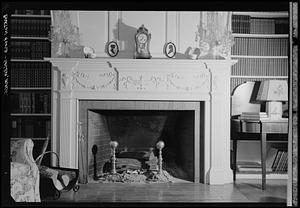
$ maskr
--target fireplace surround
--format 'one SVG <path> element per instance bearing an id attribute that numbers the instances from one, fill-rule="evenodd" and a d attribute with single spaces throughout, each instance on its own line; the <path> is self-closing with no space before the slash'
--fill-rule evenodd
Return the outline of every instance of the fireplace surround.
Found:
<path id="1" fill-rule="evenodd" d="M 201 128 L 194 128 L 194 183 L 222 184 L 232 182 L 232 172 L 230 165 L 230 70 L 235 61 L 231 60 L 195 60 L 173 59 L 127 59 L 107 58 L 87 59 L 65 58 L 46 58 L 52 65 L 52 149 L 60 155 L 60 167 L 78 168 L 81 170 L 86 161 L 80 162 L 81 154 L 87 154 L 87 131 L 83 131 L 83 135 L 79 138 L 78 125 L 80 121 L 80 102 L 89 100 L 100 102 L 109 109 L 113 100 L 113 109 L 124 110 L 134 109 L 149 110 L 161 110 L 184 108 L 192 103 L 198 106 L 197 110 L 188 108 L 186 109 L 195 111 L 195 125 Z M 85 177 L 81 177 L 79 182 L 86 183 Z M 57 162 L 53 157 L 53 163 Z"/>

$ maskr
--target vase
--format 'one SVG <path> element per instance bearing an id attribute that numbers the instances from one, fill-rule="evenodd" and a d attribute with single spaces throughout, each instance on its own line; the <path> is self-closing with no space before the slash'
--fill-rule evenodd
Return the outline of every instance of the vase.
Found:
<path id="1" fill-rule="evenodd" d="M 70 58 L 69 54 L 70 48 L 69 50 L 69 45 L 67 43 L 61 42 L 59 45 L 58 54 L 60 55 L 57 57 L 62 58 Z"/>
<path id="2" fill-rule="evenodd" d="M 220 55 L 219 49 L 219 45 L 211 43 L 209 44 L 209 48 L 206 54 L 200 57 L 202 59 L 215 59 L 219 60 L 222 59 L 226 59 Z"/>
<path id="3" fill-rule="evenodd" d="M 210 44 L 210 47 L 206 58 L 209 59 L 225 59 L 225 58 L 221 56 L 218 49 L 218 45 L 212 44 Z"/>

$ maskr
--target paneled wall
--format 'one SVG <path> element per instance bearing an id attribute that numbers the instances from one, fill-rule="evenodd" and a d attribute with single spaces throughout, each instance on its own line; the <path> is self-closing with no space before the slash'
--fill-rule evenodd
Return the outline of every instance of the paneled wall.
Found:
<path id="1" fill-rule="evenodd" d="M 143 24 L 151 34 L 150 51 L 152 57 L 165 57 L 163 50 L 164 44 L 171 41 L 176 45 L 178 58 L 185 57 L 183 54 L 191 47 L 194 47 L 198 45 L 195 41 L 195 33 L 200 20 L 200 12 L 182 11 L 178 12 L 174 11 L 70 11 L 72 20 L 74 24 L 79 26 L 80 29 L 82 45 L 89 46 L 94 48 L 98 57 L 105 57 L 109 56 L 105 52 L 105 46 L 108 41 L 116 41 L 121 49 L 117 58 L 133 58 L 135 44 L 134 40 L 134 36 L 138 28 Z"/>

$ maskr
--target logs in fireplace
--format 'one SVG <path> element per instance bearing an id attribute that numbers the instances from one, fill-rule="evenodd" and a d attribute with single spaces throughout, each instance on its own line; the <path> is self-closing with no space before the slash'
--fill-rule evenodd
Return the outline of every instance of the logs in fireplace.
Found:
<path id="1" fill-rule="evenodd" d="M 94 175 L 93 179 L 97 181 L 105 183 L 114 182 L 130 183 L 133 182 L 143 183 L 158 182 L 175 182 L 176 178 L 167 171 L 163 170 L 166 165 L 163 166 L 163 157 L 162 150 L 165 145 L 163 141 L 158 141 L 156 145 L 158 152 L 158 156 L 155 155 L 151 146 L 148 151 L 129 151 L 126 149 L 117 152 L 118 142 L 114 141 L 110 141 L 110 145 L 112 152 L 111 159 L 105 163 L 102 174 L 97 174 L 97 160 L 96 162 L 97 147 L 95 144 L 92 149 L 94 156 Z"/>

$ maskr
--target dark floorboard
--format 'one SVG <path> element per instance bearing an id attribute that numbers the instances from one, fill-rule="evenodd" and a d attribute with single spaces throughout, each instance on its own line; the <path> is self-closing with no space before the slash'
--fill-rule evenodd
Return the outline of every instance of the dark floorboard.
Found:
<path id="1" fill-rule="evenodd" d="M 253 179 L 238 179 L 236 183 L 221 185 L 213 185 L 189 183 L 149 184 L 124 184 L 108 183 L 104 184 L 98 183 L 80 184 L 80 189 L 76 193 L 71 190 L 68 192 L 62 193 L 60 198 L 58 200 L 46 199 L 42 202 L 51 203 L 101 203 L 105 202 L 114 203 L 155 203 L 159 202 L 168 203 L 272 203 L 284 205 L 286 202 L 286 190 L 287 180 L 271 179 L 267 181 L 267 187 L 265 191 L 261 190 L 261 180 Z"/>

